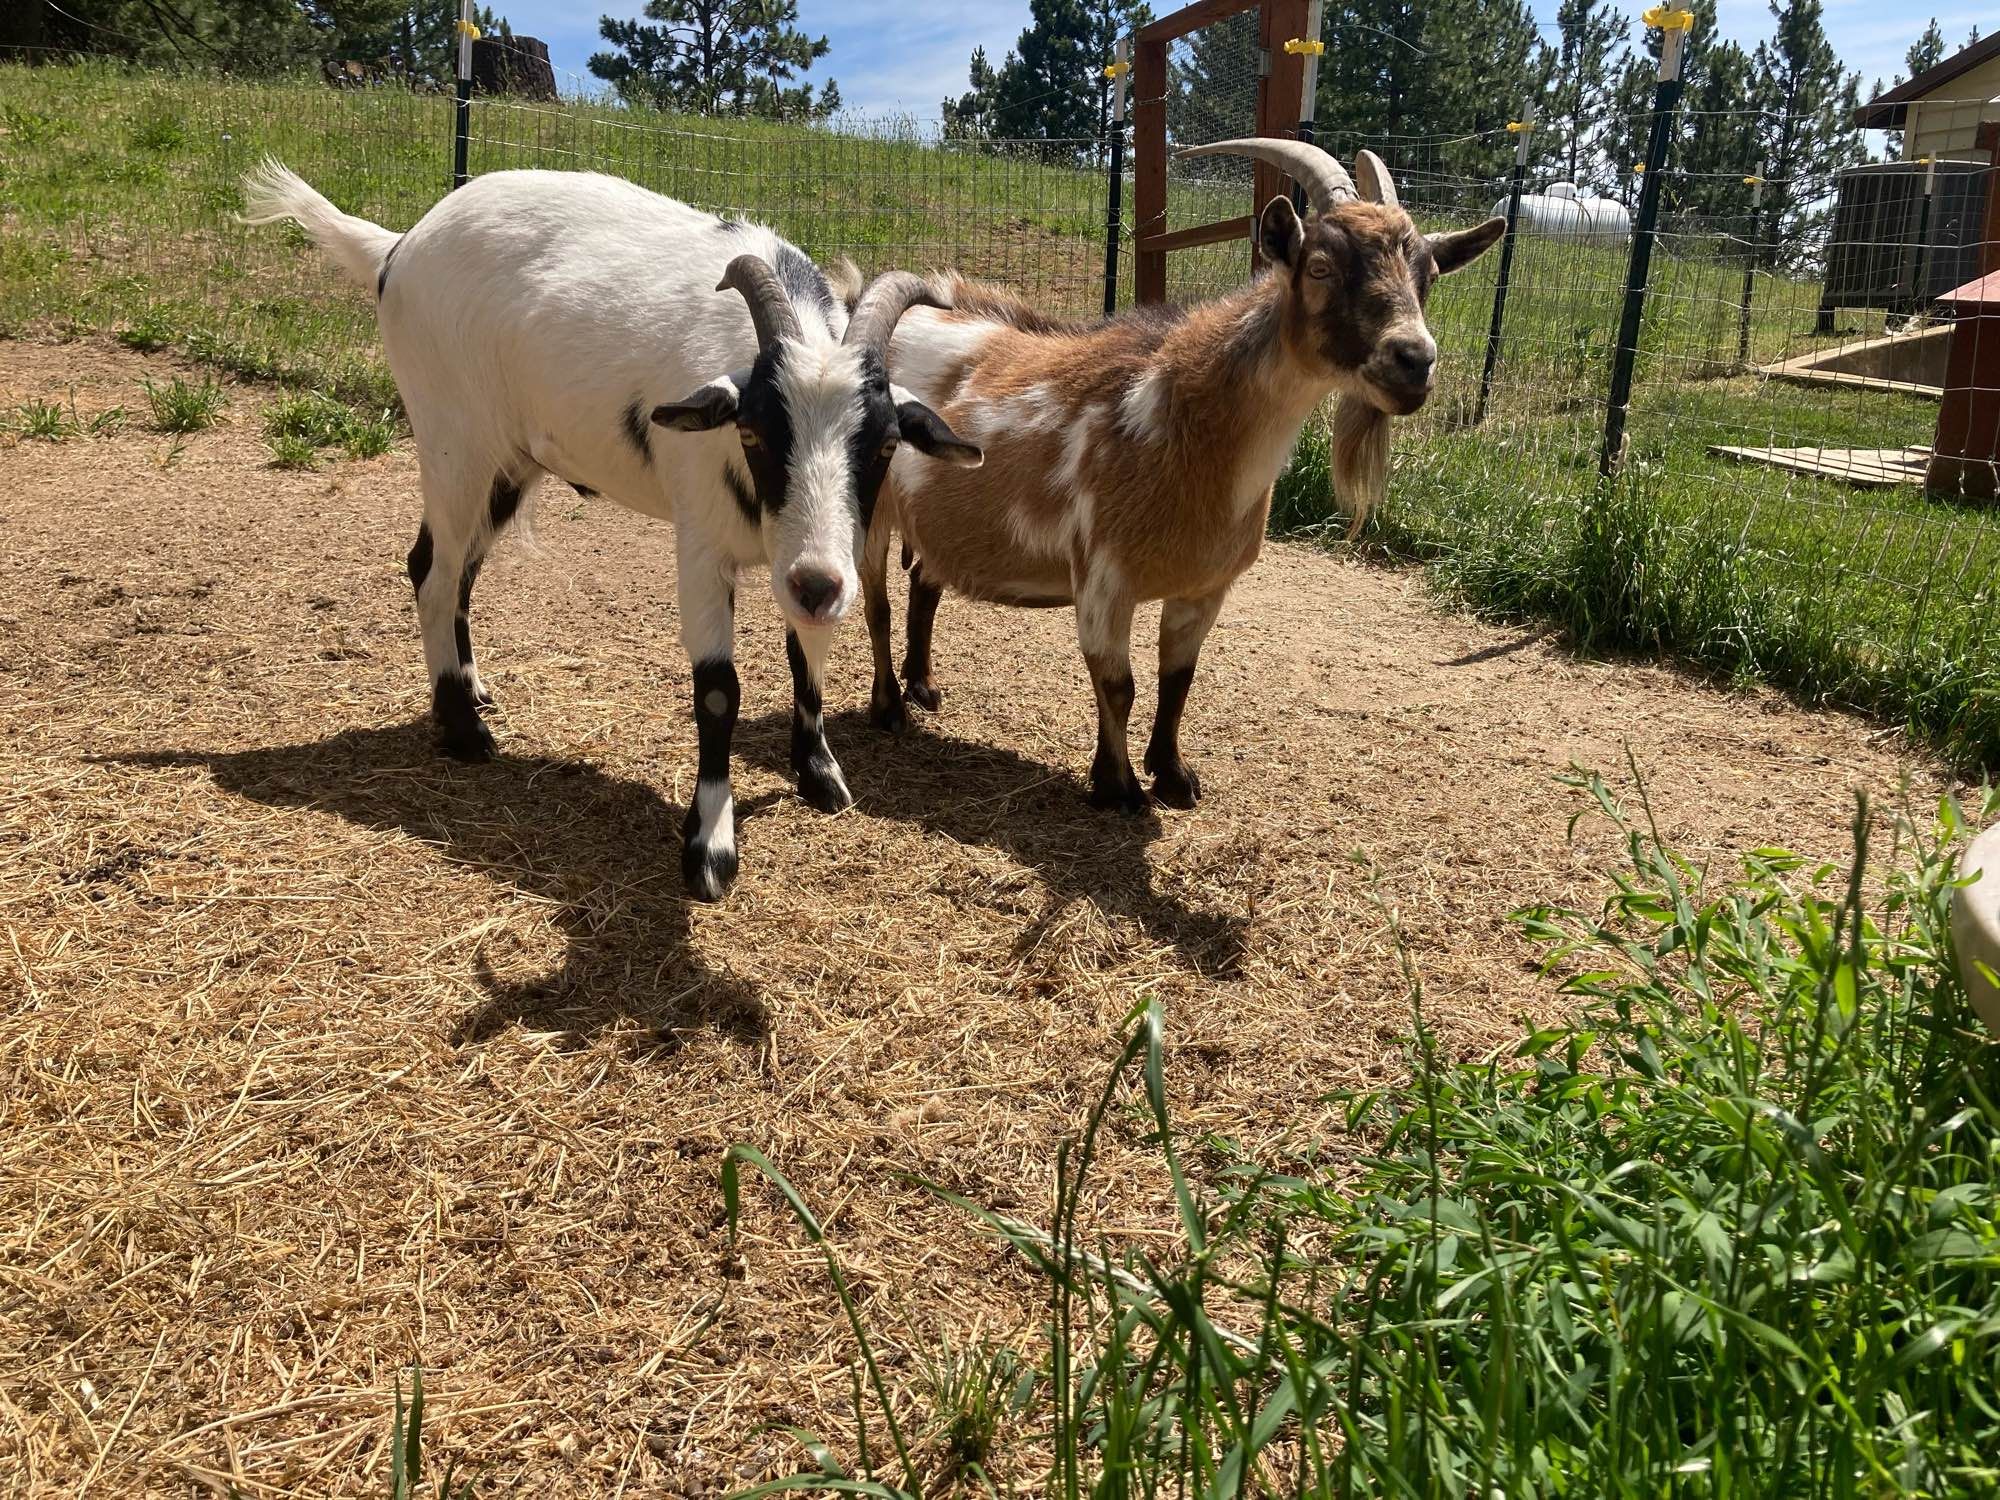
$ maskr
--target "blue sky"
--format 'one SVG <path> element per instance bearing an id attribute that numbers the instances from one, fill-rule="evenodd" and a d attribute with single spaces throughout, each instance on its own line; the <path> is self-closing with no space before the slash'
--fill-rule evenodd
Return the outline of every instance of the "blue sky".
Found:
<path id="1" fill-rule="evenodd" d="M 934 116 L 942 97 L 964 90 L 967 61 L 974 46 L 983 44 L 996 63 L 1011 46 L 1028 19 L 1028 0 L 800 0 L 801 21 L 812 33 L 828 35 L 833 50 L 813 71 L 837 78 L 848 107 L 861 114 L 911 113 Z M 1937 9 L 1883 4 L 1881 0 L 1825 0 L 1826 28 L 1846 64 L 1860 72 L 1864 87 L 1901 71 L 1905 49 L 1918 37 L 1929 14 L 1936 13 L 1953 50 L 1976 22 L 1989 31 L 1994 23 L 1990 8 L 1953 1 Z M 509 18 L 516 30 L 545 39 L 557 70 L 587 80 L 586 59 L 598 47 L 598 14 L 637 15 L 641 5 L 595 6 L 547 0 L 500 0 L 494 7 Z M 1722 31 L 1749 45 L 1769 33 L 1768 0 L 1719 0 Z M 1552 19 L 1556 0 L 1535 0 L 1537 15 Z M 1171 0 L 1154 0 L 1156 11 L 1171 9 Z M 1644 3 L 1624 7 L 1635 17 Z"/>

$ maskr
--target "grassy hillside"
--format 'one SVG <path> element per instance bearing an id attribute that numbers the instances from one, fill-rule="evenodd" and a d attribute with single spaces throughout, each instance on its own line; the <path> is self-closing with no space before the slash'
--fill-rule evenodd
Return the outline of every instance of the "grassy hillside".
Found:
<path id="1" fill-rule="evenodd" d="M 1762 674 L 1804 693 L 1897 716 L 1977 759 L 2000 755 L 2000 646 L 1992 600 L 2000 533 L 1995 513 L 1904 490 L 1878 494 L 1717 457 L 1712 445 L 1904 447 L 1929 441 L 1936 405 L 1904 394 L 1799 388 L 1755 377 L 1754 366 L 1813 348 L 1817 283 L 1759 271 L 1742 325 L 1743 262 L 1730 242 L 1668 226 L 1655 267 L 1632 406 L 1625 485 L 1601 493 L 1595 463 L 1625 275 L 1624 251 L 1523 239 L 1513 269 L 1504 346 L 1481 424 L 1473 425 L 1499 258 L 1492 254 L 1436 289 L 1431 319 L 1444 354 L 1442 390 L 1421 418 L 1401 424 L 1391 499 L 1368 533 L 1379 546 L 1428 559 L 1456 597 L 1498 613 L 1555 615 L 1592 644 L 1668 648 L 1728 672 Z M 449 187 L 451 102 L 443 96 L 141 74 L 88 64 L 0 72 L 0 330 L 114 330 L 140 348 L 175 346 L 212 364 L 315 388 L 377 411 L 395 404 L 367 302 L 289 232 L 243 229 L 229 220 L 241 171 L 266 152 L 279 156 L 346 208 L 396 228 L 410 224 Z M 851 255 L 863 268 L 957 266 L 1077 315 L 1095 311 L 1103 293 L 1104 178 L 1074 160 L 948 145 L 908 121 L 855 135 L 757 122 L 641 117 L 602 105 L 477 102 L 472 109 L 471 171 L 530 166 L 608 170 L 709 209 L 744 212 L 774 224 L 817 256 Z M 1279 530 L 1337 532 L 1320 435 L 1310 431 L 1278 499 Z M 1207 164 L 1218 176 L 1172 182 L 1169 228 L 1243 212 L 1249 169 Z M 1241 283 L 1248 249 L 1234 242 L 1173 257 L 1171 294 L 1188 298 Z M 1120 256 L 1121 301 L 1130 302 L 1131 225 Z M 1463 215 L 1412 204 L 1429 227 Z M 1844 337 L 1881 326 L 1848 315 Z"/>

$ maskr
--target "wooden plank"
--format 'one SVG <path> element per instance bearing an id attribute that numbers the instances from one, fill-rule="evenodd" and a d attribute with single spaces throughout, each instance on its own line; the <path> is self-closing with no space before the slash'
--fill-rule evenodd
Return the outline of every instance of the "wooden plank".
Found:
<path id="1" fill-rule="evenodd" d="M 1143 238 L 1137 243 L 1140 250 L 1159 254 L 1237 239 L 1248 239 L 1255 217 L 1246 214 L 1235 218 Z"/>
<path id="2" fill-rule="evenodd" d="M 1931 451 L 1923 446 L 1897 449 L 1759 448 L 1711 445 L 1708 452 L 1719 456 L 1819 478 L 1832 478 L 1864 489 L 1924 484 Z"/>
<path id="3" fill-rule="evenodd" d="M 1150 43 L 1167 43 L 1207 26 L 1257 6 L 1261 0 L 1194 0 L 1194 2 L 1151 23 L 1136 34 L 1136 41 L 1141 47 Z"/>
<path id="4" fill-rule="evenodd" d="M 1167 41 L 1144 39 L 1144 33 L 1135 51 L 1133 76 L 1135 261 L 1134 293 L 1137 304 L 1165 302 L 1167 261 L 1164 252 L 1145 249 L 1147 237 L 1162 235 L 1166 229 L 1167 191 L 1166 116 Z"/>
<path id="5" fill-rule="evenodd" d="M 1257 134 L 1264 137 L 1295 138 L 1302 111 L 1304 78 L 1304 57 L 1284 52 L 1286 41 L 1304 37 L 1309 24 L 1309 0 L 1263 0 L 1259 20 L 1259 40 L 1269 64 L 1257 87 Z M 1258 215 L 1273 198 L 1289 191 L 1289 179 L 1277 168 L 1259 161 L 1253 172 L 1251 212 Z M 1261 247 L 1253 240 L 1251 255 L 1252 276 L 1263 267 Z"/>

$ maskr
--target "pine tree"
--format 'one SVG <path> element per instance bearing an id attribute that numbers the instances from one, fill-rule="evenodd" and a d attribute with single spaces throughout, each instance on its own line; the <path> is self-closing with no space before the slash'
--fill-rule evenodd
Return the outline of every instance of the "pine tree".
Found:
<path id="1" fill-rule="evenodd" d="M 323 31 L 325 57 L 371 63 L 387 62 L 395 73 L 412 82 L 446 86 L 456 77 L 458 7 L 455 0 L 421 0 L 414 5 L 382 0 L 322 0 L 307 7 Z M 484 34 L 511 37 L 511 26 L 489 7 L 475 6 L 473 20 Z"/>
<path id="2" fill-rule="evenodd" d="M 1923 35 L 1907 50 L 1905 59 L 1909 77 L 1914 77 L 1932 68 L 1944 59 L 1947 50 L 1939 23 L 1934 16 Z M 1900 74 L 1895 82 L 1907 81 Z"/>
<path id="3" fill-rule="evenodd" d="M 309 11 L 294 0 L 175 0 L 171 6 L 148 0 L 65 0 L 60 8 L 33 0 L 12 0 L 0 31 L 20 44 L 117 57 L 146 65 L 188 65 L 248 73 L 278 72 L 309 64 L 321 54 L 321 38 L 312 24 Z"/>
<path id="4" fill-rule="evenodd" d="M 993 80 L 993 134 L 1003 138 L 1067 143 L 1053 149 L 1065 155 L 1102 140 L 1109 127 L 1112 83 L 1102 73 L 1111 60 L 1116 38 L 1150 21 L 1150 10 L 1138 0 L 1031 0 L 1029 27 L 1024 29 Z"/>
<path id="5" fill-rule="evenodd" d="M 648 0 L 644 14 L 654 24 L 603 16 L 599 33 L 618 50 L 591 56 L 589 71 L 610 83 L 623 100 L 660 109 L 693 113 L 823 118 L 841 107 L 837 85 L 831 81 L 816 100 L 812 84 L 791 82 L 829 52 L 826 37 L 811 38 L 797 28 L 798 0 Z"/>
<path id="6" fill-rule="evenodd" d="M 1860 130 L 1853 120 L 1858 101 L 1859 76 L 1843 67 L 1823 29 L 1821 0 L 1772 0 L 1771 12 L 1777 23 L 1774 38 L 1758 47 L 1755 57 L 1755 90 L 1764 114 L 1763 140 L 1770 180 L 1766 198 L 1781 242 L 1797 246 L 1824 225 L 1832 182 L 1836 172 L 1865 158 Z"/>
<path id="7" fill-rule="evenodd" d="M 975 138 L 990 137 L 993 133 L 997 74 L 988 61 L 983 46 L 976 46 L 969 67 L 969 90 L 954 100 L 948 98 L 942 102 L 940 110 L 946 136 L 954 138 L 969 137 Z"/>
<path id="8" fill-rule="evenodd" d="M 1555 55 L 1543 45 L 1525 0 L 1338 0 L 1327 8 L 1316 115 L 1318 136 L 1342 152 L 1369 145 L 1407 175 L 1415 171 L 1485 179 L 1503 172 L 1512 156 L 1512 142 L 1502 129 L 1525 97 L 1543 92 Z"/>
<path id="9" fill-rule="evenodd" d="M 1899 85 L 1935 66 L 1946 56 L 1946 46 L 1938 20 L 1933 17 L 1923 35 L 1906 51 L 1905 62 L 1909 74 L 1897 73 L 1890 87 Z M 1904 137 L 1902 131 L 1890 131 L 1886 133 L 1886 157 L 1892 161 L 1903 156 Z M 1878 79 L 1870 93 L 1871 98 L 1877 97 L 1886 90 Z"/>
<path id="10" fill-rule="evenodd" d="M 1605 136 L 1617 106 L 1617 82 L 1613 66 L 1613 49 L 1624 20 L 1609 0 L 1562 0 L 1555 17 L 1559 35 L 1551 85 L 1536 132 L 1546 144 L 1538 155 L 1552 172 L 1590 192 L 1613 185 L 1604 168 Z"/>

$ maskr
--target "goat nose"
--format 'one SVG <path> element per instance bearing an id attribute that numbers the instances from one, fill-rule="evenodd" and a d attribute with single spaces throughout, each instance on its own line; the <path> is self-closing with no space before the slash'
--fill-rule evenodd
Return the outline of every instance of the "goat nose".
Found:
<path id="1" fill-rule="evenodd" d="M 1393 367 L 1400 378 L 1412 386 L 1423 386 L 1429 382 L 1435 361 L 1436 351 L 1434 343 L 1429 338 L 1410 336 L 1396 339 L 1390 343 L 1387 350 Z"/>
<path id="2" fill-rule="evenodd" d="M 839 599 L 842 589 L 841 580 L 835 575 L 802 566 L 794 566 L 787 575 L 788 584 L 802 611 L 810 617 L 817 618 L 828 612 Z"/>

